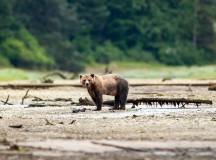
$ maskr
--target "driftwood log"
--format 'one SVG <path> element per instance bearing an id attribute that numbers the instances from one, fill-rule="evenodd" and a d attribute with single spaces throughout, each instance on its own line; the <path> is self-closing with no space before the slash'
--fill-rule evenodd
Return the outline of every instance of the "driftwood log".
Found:
<path id="1" fill-rule="evenodd" d="M 144 104 L 152 106 L 153 105 L 157 106 L 158 104 L 161 108 L 164 105 L 173 105 L 177 107 L 185 107 L 185 105 L 191 104 L 195 104 L 197 107 L 202 104 L 206 104 L 211 105 L 214 103 L 210 100 L 193 99 L 177 98 L 140 98 L 136 99 L 128 99 L 127 102 L 133 104 L 133 106 L 137 106 L 141 104 Z M 78 105 L 88 105 L 92 106 L 95 104 L 92 101 L 86 98 L 80 98 L 79 101 Z M 103 104 L 106 105 L 113 106 L 114 104 L 114 100 L 107 100 L 109 101 L 104 101 Z"/>
<path id="2" fill-rule="evenodd" d="M 68 79 L 68 77 L 62 73 L 60 72 L 51 72 L 53 73 L 49 73 L 42 78 L 45 79 L 46 79 L 50 77 L 57 76 L 61 78 L 62 79 Z"/>
<path id="3" fill-rule="evenodd" d="M 216 91 L 216 85 L 210 85 L 208 89 L 210 91 Z"/>
<path id="4" fill-rule="evenodd" d="M 82 85 L 78 83 L 65 84 L 45 83 L 41 83 L 37 84 L 0 84 L 0 88 L 7 89 L 7 88 L 16 89 L 23 89 L 27 88 L 32 89 L 30 88 L 37 89 L 44 89 L 58 87 L 82 87 Z M 216 86 L 216 83 L 132 83 L 128 85 L 132 87 L 147 86 L 179 86 L 202 87 Z"/>
<path id="5" fill-rule="evenodd" d="M 49 78 L 56 76 L 64 80 L 71 80 L 76 78 L 77 76 L 78 78 L 78 74 L 77 73 L 73 73 L 75 74 L 69 76 L 61 72 L 57 71 L 55 72 L 49 73 L 42 78 L 42 82 L 45 83 L 47 82 L 48 84 L 49 82 L 53 83 L 53 80 Z"/>
<path id="6" fill-rule="evenodd" d="M 128 98 L 127 103 L 130 103 L 136 106 L 141 105 L 139 104 L 144 104 L 152 106 L 153 105 L 158 105 L 162 107 L 164 105 L 173 105 L 177 107 L 184 107 L 186 105 L 190 104 L 194 104 L 198 107 L 199 105 L 204 104 L 212 105 L 214 103 L 210 100 L 193 99 L 177 98 L 140 98 L 136 99 L 129 99 Z M 112 100 L 108 100 L 110 101 L 104 101 L 104 103 L 102 104 L 114 106 L 114 101 Z"/>

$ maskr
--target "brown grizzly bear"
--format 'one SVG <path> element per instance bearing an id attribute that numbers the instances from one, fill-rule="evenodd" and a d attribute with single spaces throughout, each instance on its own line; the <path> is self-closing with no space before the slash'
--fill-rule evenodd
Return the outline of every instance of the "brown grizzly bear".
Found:
<path id="1" fill-rule="evenodd" d="M 97 107 L 96 110 L 101 110 L 101 109 L 103 102 L 103 95 L 108 95 L 115 96 L 115 101 L 113 109 L 120 109 L 125 110 L 125 106 L 127 99 L 128 92 L 129 88 L 128 87 L 128 81 L 116 75 L 110 74 L 101 76 L 92 74 L 89 75 L 80 75 L 80 81 L 83 86 L 87 87 L 88 92 L 93 100 Z M 120 108 L 119 106 L 120 104 Z"/>

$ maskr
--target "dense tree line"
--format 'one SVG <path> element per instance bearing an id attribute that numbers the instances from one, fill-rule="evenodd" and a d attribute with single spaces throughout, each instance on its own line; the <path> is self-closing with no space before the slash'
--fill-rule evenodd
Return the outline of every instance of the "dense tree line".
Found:
<path id="1" fill-rule="evenodd" d="M 187 65 L 215 63 L 216 55 L 216 0 L 167 0 L 165 1 L 157 0 L 67 0 L 0 0 L 0 66 L 10 66 L 32 68 L 54 68 L 73 71 L 79 71 L 83 69 L 86 64 L 95 63 L 108 63 L 111 61 L 128 61 L 157 62 L 170 65 Z"/>

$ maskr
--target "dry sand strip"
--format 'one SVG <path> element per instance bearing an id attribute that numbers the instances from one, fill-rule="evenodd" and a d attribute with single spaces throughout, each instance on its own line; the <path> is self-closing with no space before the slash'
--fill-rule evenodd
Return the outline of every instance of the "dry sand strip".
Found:
<path id="1" fill-rule="evenodd" d="M 17 145 L 23 150 L 27 149 L 28 153 L 31 153 L 32 156 L 39 157 L 73 157 L 78 155 L 81 157 L 88 155 L 85 159 L 92 159 L 88 156 L 93 155 L 97 155 L 101 158 L 101 155 L 116 155 L 117 157 L 121 157 L 123 153 L 127 153 L 126 159 L 130 157 L 131 158 L 144 157 L 148 156 L 149 157 L 167 158 L 182 157 L 198 158 L 216 158 L 216 141 L 130 141 L 108 140 L 77 140 L 55 139 L 49 139 L 42 141 L 35 141 L 19 142 Z M 0 155 L 4 153 L 3 151 L 0 151 Z"/>

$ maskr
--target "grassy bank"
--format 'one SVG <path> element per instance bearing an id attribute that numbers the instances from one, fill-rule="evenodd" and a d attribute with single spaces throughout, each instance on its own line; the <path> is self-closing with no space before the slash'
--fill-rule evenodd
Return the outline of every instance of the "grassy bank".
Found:
<path id="1" fill-rule="evenodd" d="M 43 74 L 43 73 L 35 71 L 29 71 L 20 69 L 10 68 L 2 68 L 4 69 L 0 69 L 0 81 L 4 81 L 21 80 L 35 80 L 40 79 L 40 78 Z"/>
<path id="2" fill-rule="evenodd" d="M 122 75 L 127 78 L 143 78 L 148 79 L 167 78 L 171 78 L 192 79 L 216 79 L 216 65 L 198 66 L 193 66 L 189 67 L 185 66 L 177 66 L 175 67 L 171 66 L 167 66 L 159 64 L 149 64 L 133 62 L 116 62 L 109 65 L 110 70 L 111 70 L 115 73 L 121 74 Z M 87 71 L 90 72 L 96 70 L 96 72 L 103 72 L 105 67 L 107 66 L 103 65 L 98 65 L 98 64 L 90 67 Z"/>
<path id="3" fill-rule="evenodd" d="M 169 78 L 173 79 L 177 78 L 186 79 L 216 79 L 216 65 L 202 66 L 195 66 L 187 67 L 185 66 L 173 67 L 157 64 L 147 64 L 132 62 L 116 62 L 109 65 L 109 69 L 114 73 L 120 74 L 121 75 L 127 78 L 135 78 L 154 79 Z M 5 69 L 0 69 L 0 81 L 21 80 L 39 80 L 42 76 L 46 74 L 48 72 L 37 71 L 33 71 L 11 68 L 7 68 Z M 94 64 L 93 65 L 86 67 L 86 72 L 89 73 L 103 73 L 106 66 L 107 65 Z"/>

